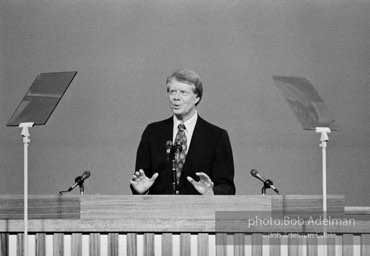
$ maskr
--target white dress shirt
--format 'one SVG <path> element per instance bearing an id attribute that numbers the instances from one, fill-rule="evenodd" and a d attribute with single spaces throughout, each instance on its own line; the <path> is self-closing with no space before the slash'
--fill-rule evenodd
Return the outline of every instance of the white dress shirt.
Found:
<path id="1" fill-rule="evenodd" d="M 184 122 L 185 128 L 186 126 L 185 133 L 187 140 L 187 150 L 189 150 L 190 144 L 194 130 L 197 121 L 198 115 L 197 110 L 194 115 L 188 120 Z M 178 125 L 183 122 L 182 121 L 178 119 L 174 114 L 173 117 L 174 124 L 173 129 L 173 143 L 175 143 L 175 139 L 178 131 Z"/>

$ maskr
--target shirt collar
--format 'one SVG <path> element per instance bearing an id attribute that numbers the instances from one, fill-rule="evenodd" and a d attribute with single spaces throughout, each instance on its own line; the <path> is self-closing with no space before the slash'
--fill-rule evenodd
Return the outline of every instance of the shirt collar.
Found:
<path id="1" fill-rule="evenodd" d="M 197 120 L 198 116 L 198 114 L 196 110 L 195 113 L 191 118 L 184 122 L 185 128 L 186 126 L 186 131 L 190 132 L 192 135 L 192 131 L 194 130 Z M 182 121 L 178 119 L 175 115 L 173 115 L 174 127 L 177 131 L 179 123 L 182 123 Z"/>

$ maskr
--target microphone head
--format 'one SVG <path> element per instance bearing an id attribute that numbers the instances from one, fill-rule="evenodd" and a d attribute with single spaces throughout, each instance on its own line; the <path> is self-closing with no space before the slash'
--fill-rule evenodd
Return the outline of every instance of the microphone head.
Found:
<path id="1" fill-rule="evenodd" d="M 86 178 L 90 177 L 90 171 L 85 171 L 83 174 L 84 179 L 88 179 Z"/>
<path id="2" fill-rule="evenodd" d="M 173 149 L 173 144 L 171 140 L 170 140 L 166 142 L 165 150 L 166 150 L 167 161 L 170 161 L 170 157 Z"/>
<path id="3" fill-rule="evenodd" d="M 172 146 L 173 145 L 172 140 L 171 142 L 170 140 L 166 142 L 166 148 L 168 148 Z"/>
<path id="4" fill-rule="evenodd" d="M 180 141 L 176 141 L 174 146 L 175 150 L 176 151 L 178 152 L 176 153 L 181 153 L 182 151 L 182 146 Z"/>
<path id="5" fill-rule="evenodd" d="M 256 177 L 256 176 L 258 173 L 258 171 L 254 169 L 251 170 L 251 175 L 255 177 Z"/>

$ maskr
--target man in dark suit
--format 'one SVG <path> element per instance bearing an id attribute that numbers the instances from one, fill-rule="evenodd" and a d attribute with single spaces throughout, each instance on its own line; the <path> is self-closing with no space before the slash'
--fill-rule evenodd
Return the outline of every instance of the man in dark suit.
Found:
<path id="1" fill-rule="evenodd" d="M 203 91 L 202 83 L 199 77 L 193 70 L 176 70 L 167 78 L 166 83 L 171 109 L 174 114 L 171 118 L 148 125 L 144 131 L 138 148 L 136 162 L 135 173 L 130 181 L 132 192 L 136 194 L 201 194 L 205 195 L 222 194 L 235 194 L 234 175 L 234 165 L 231 145 L 227 131 L 209 123 L 198 115 L 196 108 L 202 97 Z M 171 161 L 169 161 L 165 148 L 169 140 L 175 145 L 181 145 L 181 155 L 176 155 L 177 171 L 177 177 L 174 178 Z"/>

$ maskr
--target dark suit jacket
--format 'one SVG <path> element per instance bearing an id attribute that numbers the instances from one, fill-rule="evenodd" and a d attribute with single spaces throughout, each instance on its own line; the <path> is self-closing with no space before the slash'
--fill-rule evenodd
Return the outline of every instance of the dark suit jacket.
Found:
<path id="1" fill-rule="evenodd" d="M 197 172 L 203 172 L 207 174 L 214 183 L 214 194 L 235 194 L 234 175 L 234 165 L 231 145 L 227 131 L 211 124 L 198 116 L 184 166 L 182 172 L 179 184 L 179 190 L 180 194 L 199 194 L 190 182 L 186 178 L 188 175 L 198 182 L 199 178 L 194 174 Z M 149 124 L 144 131 L 137 151 L 135 172 L 142 168 L 149 178 L 158 171 L 159 175 L 155 182 L 149 190 L 149 194 L 172 194 L 172 175 L 171 164 L 167 161 L 165 149 L 166 142 L 173 139 L 173 117 L 165 120 Z M 133 194 L 137 192 L 131 187 Z"/>

